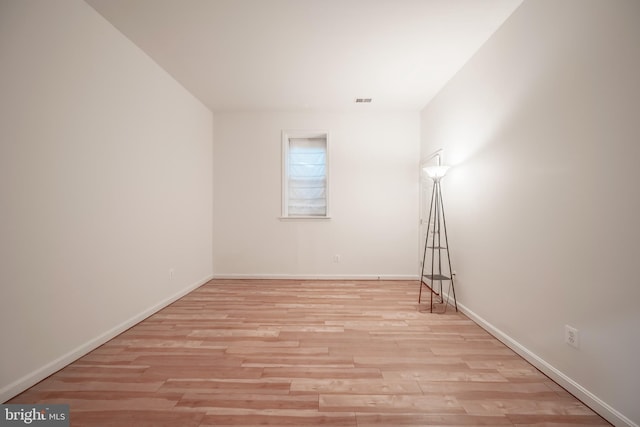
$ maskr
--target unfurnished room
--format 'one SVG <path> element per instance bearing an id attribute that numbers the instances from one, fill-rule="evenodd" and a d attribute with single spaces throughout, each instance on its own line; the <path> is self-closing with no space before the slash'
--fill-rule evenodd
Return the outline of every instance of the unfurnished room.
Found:
<path id="1" fill-rule="evenodd" d="M 627 0 L 0 0 L 0 425 L 13 426 L 379 426 L 640 426 L 640 283 L 636 271 L 640 256 L 640 1 Z"/>

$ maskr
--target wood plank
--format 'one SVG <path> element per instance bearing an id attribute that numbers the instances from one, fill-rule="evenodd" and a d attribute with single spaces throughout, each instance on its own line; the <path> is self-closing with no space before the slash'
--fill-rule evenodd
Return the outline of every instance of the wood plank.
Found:
<path id="1" fill-rule="evenodd" d="M 341 411 L 366 412 L 378 412 L 423 413 L 454 414 L 465 413 L 464 409 L 454 396 L 444 395 L 382 394 L 320 394 L 319 406 L 321 411 Z"/>
<path id="2" fill-rule="evenodd" d="M 418 282 L 405 281 L 213 280 L 157 313 L 13 399 L 7 403 L 70 403 L 72 426 L 254 426 L 263 425 L 286 426 L 328 425 L 350 427 L 396 426 L 609 425 L 595 413 L 463 315 L 450 310 L 444 314 L 424 313 L 417 303 Z"/>

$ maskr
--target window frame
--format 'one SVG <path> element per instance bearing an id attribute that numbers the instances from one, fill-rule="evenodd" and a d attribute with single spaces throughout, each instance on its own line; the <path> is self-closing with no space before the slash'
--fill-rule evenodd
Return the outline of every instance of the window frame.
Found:
<path id="1" fill-rule="evenodd" d="M 330 138 L 328 130 L 282 130 L 282 202 L 280 219 L 285 220 L 324 220 L 331 219 L 330 212 Z M 325 139 L 325 147 L 326 151 L 325 162 L 326 181 L 325 186 L 325 192 L 326 210 L 325 215 L 290 215 L 288 211 L 289 203 L 289 166 L 289 157 L 290 139 L 296 139 L 298 138 L 321 138 Z"/>

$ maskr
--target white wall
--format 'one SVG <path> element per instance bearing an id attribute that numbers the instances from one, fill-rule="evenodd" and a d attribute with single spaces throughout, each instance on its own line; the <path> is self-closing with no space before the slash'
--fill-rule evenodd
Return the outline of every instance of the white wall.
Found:
<path id="1" fill-rule="evenodd" d="M 275 113 L 234 113 L 216 114 L 214 120 L 214 269 L 217 276 L 290 277 L 418 277 L 418 204 L 419 113 L 354 112 L 332 113 Z M 281 220 L 281 131 L 293 129 L 327 130 L 330 134 L 330 184 L 331 220 Z M 334 263 L 334 255 L 340 255 L 340 263 Z"/>
<path id="2" fill-rule="evenodd" d="M 548 373 L 618 425 L 640 424 L 640 369 L 640 289 L 637 271 L 640 236 L 640 167 L 640 103 L 640 2 L 633 0 L 527 0 L 421 113 L 422 156 L 443 147 L 445 162 L 456 166 L 443 182 L 454 263 L 459 276 L 458 299 L 476 317 L 526 354 Z M 578 351 L 564 343 L 564 324 L 578 328 L 581 342 Z"/>
<path id="3" fill-rule="evenodd" d="M 212 275 L 212 115 L 207 109 L 85 3 L 79 0 L 3 1 L 0 6 L 0 213 L 0 326 L 0 401 L 6 400 L 147 315 L 162 304 L 202 283 Z M 169 280 L 168 269 L 175 268 L 174 280 Z"/>

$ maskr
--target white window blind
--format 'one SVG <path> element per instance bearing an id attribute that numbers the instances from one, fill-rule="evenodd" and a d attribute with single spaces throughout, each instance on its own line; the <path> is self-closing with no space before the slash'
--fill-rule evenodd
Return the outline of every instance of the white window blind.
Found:
<path id="1" fill-rule="evenodd" d="M 285 210 L 284 215 L 290 217 L 326 217 L 328 209 L 327 196 L 327 137 L 288 137 L 285 142 L 286 146 L 285 185 Z"/>

